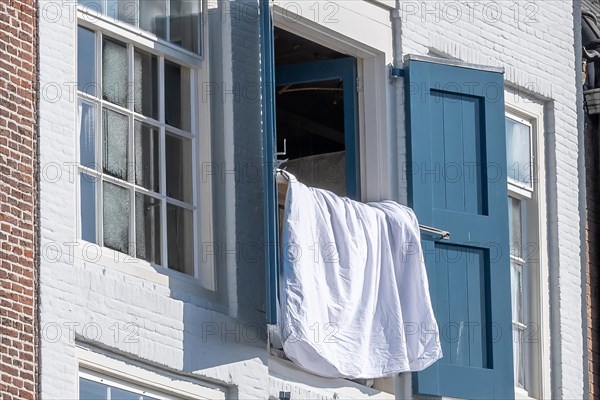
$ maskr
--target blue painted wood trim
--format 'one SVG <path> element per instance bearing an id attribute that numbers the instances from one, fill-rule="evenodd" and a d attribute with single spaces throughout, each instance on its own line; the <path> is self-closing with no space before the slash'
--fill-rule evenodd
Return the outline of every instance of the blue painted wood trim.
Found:
<path id="1" fill-rule="evenodd" d="M 274 72 L 274 47 L 273 26 L 269 0 L 260 0 L 261 52 L 262 107 L 263 153 L 264 167 L 263 172 L 264 198 L 264 224 L 266 275 L 266 295 L 265 299 L 266 311 L 266 320 L 268 324 L 277 324 L 278 275 L 279 268 L 278 247 L 277 210 L 277 201 L 275 183 L 275 118 L 274 83 L 275 79 Z"/>
<path id="2" fill-rule="evenodd" d="M 360 201 L 359 155 L 358 149 L 357 114 L 357 67 L 355 58 L 348 57 L 339 59 L 318 61 L 280 66 L 276 69 L 276 85 L 298 84 L 337 79 L 342 80 L 344 89 L 344 121 L 346 156 L 346 188 L 348 197 Z"/>

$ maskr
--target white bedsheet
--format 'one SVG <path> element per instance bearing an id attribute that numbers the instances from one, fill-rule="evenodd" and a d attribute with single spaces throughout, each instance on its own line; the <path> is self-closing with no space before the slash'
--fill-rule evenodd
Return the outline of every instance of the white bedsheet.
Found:
<path id="1" fill-rule="evenodd" d="M 426 368 L 442 356 L 437 325 L 432 309 L 420 242 L 419 224 L 411 209 L 390 201 L 365 204 L 339 197 L 328 191 L 306 187 L 292 176 L 287 195 L 283 235 L 282 335 L 285 354 L 300 366 L 316 374 L 327 377 L 362 378 L 377 378 L 408 371 L 418 371 Z"/>

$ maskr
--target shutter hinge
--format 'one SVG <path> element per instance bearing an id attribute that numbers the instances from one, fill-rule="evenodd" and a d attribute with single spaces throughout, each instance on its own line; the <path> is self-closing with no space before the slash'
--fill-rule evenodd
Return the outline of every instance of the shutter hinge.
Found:
<path id="1" fill-rule="evenodd" d="M 390 67 L 390 79 L 404 78 L 404 69 L 400 68 Z"/>

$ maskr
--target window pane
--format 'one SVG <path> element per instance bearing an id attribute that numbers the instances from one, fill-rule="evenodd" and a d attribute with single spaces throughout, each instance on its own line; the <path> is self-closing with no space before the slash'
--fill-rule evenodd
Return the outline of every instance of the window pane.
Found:
<path id="1" fill-rule="evenodd" d="M 526 125 L 506 117 L 507 151 L 507 159 L 508 163 L 507 170 L 508 177 L 513 180 L 520 182 L 531 187 L 532 168 L 530 134 L 530 127 Z"/>
<path id="2" fill-rule="evenodd" d="M 93 169 L 96 169 L 95 160 L 95 140 L 96 114 L 95 105 L 84 101 L 79 101 L 79 130 L 80 152 L 80 164 Z"/>
<path id="3" fill-rule="evenodd" d="M 190 97 L 190 74 L 189 69 L 180 66 L 165 60 L 165 119 L 166 123 L 177 128 L 189 131 L 191 124 L 190 112 L 191 108 Z"/>
<path id="4" fill-rule="evenodd" d="M 90 9 L 90 10 L 99 14 L 103 13 L 103 4 L 104 0 L 78 0 L 78 4 L 86 7 Z"/>
<path id="5" fill-rule="evenodd" d="M 79 381 L 79 400 L 103 400 L 108 398 L 107 393 L 107 386 L 100 383 L 80 378 Z"/>
<path id="6" fill-rule="evenodd" d="M 193 200 L 192 191 L 193 187 L 192 180 L 192 140 L 171 134 L 167 134 L 165 139 L 166 151 L 166 168 L 167 196 L 179 200 L 184 201 L 191 204 Z"/>
<path id="7" fill-rule="evenodd" d="M 515 262 L 511 262 L 511 276 L 512 298 L 512 310 L 513 320 L 520 323 L 524 323 L 524 316 L 523 297 L 524 285 L 523 266 Z"/>
<path id="8" fill-rule="evenodd" d="M 129 24 L 136 26 L 137 14 L 137 7 L 136 0 L 107 0 L 107 10 L 106 14 L 111 17 Z"/>
<path id="9" fill-rule="evenodd" d="M 104 108 L 103 115 L 103 168 L 104 172 L 120 179 L 127 180 L 127 163 L 128 141 L 128 117 Z"/>
<path id="10" fill-rule="evenodd" d="M 87 94 L 95 96 L 96 94 L 96 83 L 95 38 L 95 33 L 87 29 L 80 27 L 78 27 L 78 77 L 78 90 Z"/>
<path id="11" fill-rule="evenodd" d="M 80 179 L 80 202 L 81 218 L 80 225 L 81 239 L 89 242 L 96 243 L 96 178 L 86 174 L 81 174 Z"/>
<path id="12" fill-rule="evenodd" d="M 125 45 L 109 40 L 104 39 L 103 42 L 102 62 L 103 88 L 103 99 L 123 107 L 127 107 L 128 99 L 128 86 L 127 88 L 128 74 L 127 49 Z"/>
<path id="13" fill-rule="evenodd" d="M 136 50 L 134 56 L 134 110 L 151 118 L 158 119 L 158 61 L 156 56 Z"/>
<path id="14" fill-rule="evenodd" d="M 140 28 L 153 33 L 157 35 L 159 38 L 166 39 L 166 0 L 144 0 L 140 2 Z"/>
<path id="15" fill-rule="evenodd" d="M 170 25 L 171 29 L 170 36 L 170 41 L 192 52 L 199 53 L 200 43 L 200 1 L 180 0 L 170 0 Z"/>
<path id="16" fill-rule="evenodd" d="M 140 193 L 136 193 L 136 256 L 141 259 L 157 264 L 161 264 L 161 237 L 160 239 L 161 225 L 161 204 L 160 200 L 154 198 Z"/>
<path id="17" fill-rule="evenodd" d="M 111 388 L 111 400 L 138 400 L 140 399 L 140 395 L 127 391 L 121 389 Z"/>
<path id="18" fill-rule="evenodd" d="M 193 260 L 193 212 L 170 204 L 167 207 L 167 230 L 168 252 L 168 267 L 177 271 L 185 273 L 189 275 L 194 275 Z"/>
<path id="19" fill-rule="evenodd" d="M 119 186 L 104 181 L 104 191 L 103 195 L 104 207 L 103 212 L 104 230 L 103 234 L 104 242 L 104 246 L 127 254 L 129 253 L 129 222 L 130 198 L 128 190 Z"/>
<path id="20" fill-rule="evenodd" d="M 136 121 L 135 126 L 135 171 L 136 175 L 135 180 L 136 184 L 154 192 L 159 192 L 159 184 L 160 180 L 159 175 L 159 133 L 158 129 L 146 124 L 141 123 Z"/>
<path id="21" fill-rule="evenodd" d="M 517 199 L 509 197 L 509 224 L 510 246 L 511 255 L 518 257 L 522 257 L 522 250 L 523 246 L 522 239 L 522 228 L 521 224 L 522 220 L 521 205 L 521 201 Z"/>
<path id="22" fill-rule="evenodd" d="M 513 330 L 513 340 L 514 374 L 514 379 L 516 387 L 525 388 L 525 347 L 523 342 L 525 338 L 522 330 L 515 328 Z"/>

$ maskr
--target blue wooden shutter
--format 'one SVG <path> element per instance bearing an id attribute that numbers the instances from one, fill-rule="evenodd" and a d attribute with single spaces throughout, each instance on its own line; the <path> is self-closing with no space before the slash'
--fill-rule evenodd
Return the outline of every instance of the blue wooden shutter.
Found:
<path id="1" fill-rule="evenodd" d="M 275 96 L 274 89 L 275 77 L 274 54 L 274 38 L 272 16 L 268 0 L 260 0 L 261 44 L 261 67 L 262 109 L 263 148 L 264 168 L 263 172 L 265 201 L 264 202 L 264 222 L 266 273 L 266 290 L 265 299 L 267 324 L 277 324 L 278 273 L 278 252 L 277 199 L 275 181 L 275 148 L 276 144 L 275 137 Z"/>
<path id="2" fill-rule="evenodd" d="M 473 68 L 459 67 L 413 59 L 407 62 L 407 117 L 409 156 L 408 170 L 410 201 L 421 223 L 451 232 L 451 241 L 435 241 L 423 236 L 423 244 L 433 306 L 439 326 L 444 357 L 429 368 L 414 376 L 414 389 L 417 394 L 463 398 L 509 399 L 514 397 L 513 377 L 508 226 L 503 81 L 503 73 Z"/>

